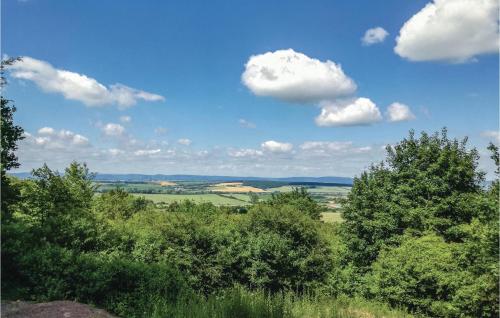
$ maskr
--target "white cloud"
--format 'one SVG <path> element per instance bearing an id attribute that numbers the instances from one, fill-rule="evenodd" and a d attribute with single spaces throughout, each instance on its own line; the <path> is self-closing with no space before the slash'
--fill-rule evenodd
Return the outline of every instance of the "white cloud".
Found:
<path id="1" fill-rule="evenodd" d="M 242 76 L 242 81 L 255 95 L 262 96 L 268 96 L 287 101 L 302 103 L 317 102 L 323 100 L 327 100 L 352 94 L 356 89 L 356 85 L 353 80 L 346 76 L 341 67 L 341 66 L 329 60 L 325 62 L 307 56 L 292 49 L 288 49 L 251 56 L 245 66 L 245 70 Z"/>
<path id="2" fill-rule="evenodd" d="M 87 145 L 89 142 L 88 138 L 85 137 L 79 134 L 77 134 L 73 136 L 73 138 L 72 142 L 76 145 Z"/>
<path id="3" fill-rule="evenodd" d="M 382 116 L 378 108 L 370 99 L 362 97 L 348 103 L 341 103 L 337 102 L 331 103 L 327 102 L 323 103 L 320 115 L 315 119 L 318 126 L 342 126 L 365 125 L 371 124 L 381 120 Z"/>
<path id="4" fill-rule="evenodd" d="M 122 125 L 114 123 L 108 123 L 101 128 L 102 132 L 107 136 L 115 137 L 118 136 L 122 136 L 125 131 L 125 129 Z"/>
<path id="5" fill-rule="evenodd" d="M 392 122 L 407 121 L 413 120 L 417 117 L 412 113 L 410 109 L 407 105 L 397 102 L 390 104 L 387 110 L 388 121 Z"/>
<path id="6" fill-rule="evenodd" d="M 359 154 L 370 152 L 373 148 L 370 146 L 358 147 L 354 147 L 352 141 L 308 141 L 299 146 L 302 151 L 303 151 L 302 156 L 325 156 L 330 157 L 338 155 Z"/>
<path id="7" fill-rule="evenodd" d="M 20 61 L 15 63 L 9 68 L 13 77 L 19 79 L 33 81 L 38 87 L 47 92 L 62 94 L 67 99 L 79 101 L 88 106 L 99 106 L 115 104 L 122 108 L 133 106 L 140 100 L 149 101 L 165 101 L 164 97 L 160 95 L 150 93 L 129 87 L 122 84 L 114 84 L 107 87 L 96 80 L 83 74 L 55 68 L 49 63 L 29 57 L 25 57 Z"/>
<path id="8" fill-rule="evenodd" d="M 235 150 L 233 149 L 228 151 L 228 155 L 232 157 L 240 158 L 245 157 L 258 157 L 263 156 L 263 151 L 254 149 L 237 149 Z"/>
<path id="9" fill-rule="evenodd" d="M 374 44 L 383 42 L 385 39 L 389 34 L 386 30 L 381 27 L 376 27 L 374 28 L 368 29 L 361 40 L 363 45 L 369 46 Z"/>
<path id="10" fill-rule="evenodd" d="M 306 150 L 310 151 L 310 150 L 323 152 L 326 151 L 339 151 L 347 149 L 351 147 L 352 143 L 353 142 L 341 142 L 335 141 L 331 142 L 321 141 L 308 141 L 303 143 L 300 147 L 302 150 Z"/>
<path id="11" fill-rule="evenodd" d="M 185 138 L 180 138 L 182 139 L 178 139 L 177 143 L 178 141 L 179 144 L 187 146 L 191 145 L 192 141 L 189 139 Z"/>
<path id="12" fill-rule="evenodd" d="M 261 148 L 266 151 L 273 153 L 288 153 L 292 151 L 293 147 L 292 143 L 287 143 L 279 142 L 272 140 L 268 140 L 270 141 L 266 141 L 261 144 Z"/>
<path id="13" fill-rule="evenodd" d="M 446 60 L 454 62 L 463 62 L 481 54 L 498 52 L 499 45 L 498 38 L 498 0 L 434 0 L 409 19 L 403 26 L 396 40 L 397 44 L 394 49 L 397 54 L 412 61 Z"/>
<path id="14" fill-rule="evenodd" d="M 71 131 L 62 129 L 58 131 L 51 127 L 43 127 L 38 130 L 38 136 L 34 136 L 28 133 L 25 133 L 26 143 L 33 145 L 42 146 L 46 149 L 64 149 L 78 147 L 85 147 L 89 146 L 89 139 L 83 135 L 77 134 Z"/>
<path id="15" fill-rule="evenodd" d="M 493 139 L 494 142 L 499 143 L 500 143 L 500 131 L 488 130 L 489 131 L 485 131 L 481 132 L 481 136 L 485 138 Z"/>
<path id="16" fill-rule="evenodd" d="M 248 121 L 244 119 L 239 119 L 239 121 L 238 121 L 241 127 L 253 129 L 256 128 L 256 124 L 252 122 Z"/>
<path id="17" fill-rule="evenodd" d="M 139 156 L 145 156 L 157 154 L 161 152 L 161 149 L 153 149 L 147 150 L 149 149 L 144 150 L 142 149 L 134 152 L 134 155 Z"/>
<path id="18" fill-rule="evenodd" d="M 55 130 L 53 128 L 49 127 L 43 127 L 38 130 L 38 134 L 43 135 L 51 135 L 55 133 Z"/>
<path id="19" fill-rule="evenodd" d="M 120 116 L 120 122 L 125 123 L 130 123 L 132 119 L 131 116 Z"/>
<path id="20" fill-rule="evenodd" d="M 123 154 L 124 152 L 123 150 L 115 148 L 111 148 L 107 150 L 108 153 L 113 156 L 117 156 Z"/>

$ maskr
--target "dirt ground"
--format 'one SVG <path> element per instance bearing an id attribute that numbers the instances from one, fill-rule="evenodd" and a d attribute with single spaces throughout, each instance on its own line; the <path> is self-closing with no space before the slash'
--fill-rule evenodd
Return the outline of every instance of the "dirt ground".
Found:
<path id="1" fill-rule="evenodd" d="M 4 318 L 70 318 L 117 318 L 103 310 L 97 309 L 88 305 L 70 301 L 56 301 L 44 303 L 33 303 L 17 301 L 13 301 L 9 302 L 1 302 L 1 317 Z"/>

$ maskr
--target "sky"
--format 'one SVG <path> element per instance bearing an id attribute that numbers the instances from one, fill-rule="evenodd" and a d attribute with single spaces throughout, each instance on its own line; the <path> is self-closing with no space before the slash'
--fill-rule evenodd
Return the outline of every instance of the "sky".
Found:
<path id="1" fill-rule="evenodd" d="M 409 130 L 432 133 L 446 127 L 452 138 L 469 138 L 469 147 L 476 147 L 481 155 L 480 166 L 492 179 L 494 170 L 486 149 L 489 142 L 499 142 L 498 5 L 496 0 L 372 1 L 107 1 L 3 0 L 1 4 L 1 52 L 3 57 L 24 56 L 8 70 L 9 83 L 2 93 L 17 105 L 15 121 L 25 129 L 25 138 L 19 146 L 20 171 L 30 171 L 46 162 L 51 168 L 62 170 L 73 160 L 87 163 L 91 171 L 104 173 L 188 174 L 282 177 L 291 176 L 356 176 L 372 164 L 384 159 L 386 145 L 393 145 L 408 135 Z"/>

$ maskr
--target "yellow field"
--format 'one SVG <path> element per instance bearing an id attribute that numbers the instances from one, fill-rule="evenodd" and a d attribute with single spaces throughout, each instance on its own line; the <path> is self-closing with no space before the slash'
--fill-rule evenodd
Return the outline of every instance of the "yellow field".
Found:
<path id="1" fill-rule="evenodd" d="M 161 186 L 176 186 L 177 184 L 173 182 L 167 181 L 156 181 L 158 182 L 154 182 L 160 185 Z"/>
<path id="2" fill-rule="evenodd" d="M 258 188 L 249 186 L 245 186 L 240 182 L 228 182 L 224 183 L 221 183 L 217 184 L 210 188 L 210 190 L 214 192 L 233 193 L 249 193 L 247 192 L 261 193 L 266 192 L 265 190 Z"/>
<path id="3" fill-rule="evenodd" d="M 241 182 L 223 182 L 225 183 L 220 183 L 213 185 L 216 187 L 229 187 L 242 186 L 243 183 Z"/>

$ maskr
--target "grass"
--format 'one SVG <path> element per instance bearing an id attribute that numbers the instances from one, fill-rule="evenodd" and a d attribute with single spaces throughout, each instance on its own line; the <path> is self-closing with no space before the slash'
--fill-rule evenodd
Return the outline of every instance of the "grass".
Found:
<path id="1" fill-rule="evenodd" d="M 186 200 L 191 200 L 197 203 L 207 202 L 211 202 L 215 205 L 219 205 L 238 206 L 249 204 L 247 195 L 241 198 L 234 194 L 230 195 L 206 194 L 146 194 L 134 193 L 133 195 L 145 197 L 146 199 L 151 200 L 156 203 L 164 202 L 165 203 L 169 203 L 178 202 Z M 232 195 L 235 198 L 231 198 Z"/>
<path id="2" fill-rule="evenodd" d="M 368 302 L 360 299 L 350 299 L 346 298 L 336 299 L 328 297 L 317 297 L 299 296 L 289 293 L 269 295 L 261 291 L 249 291 L 242 288 L 234 288 L 219 295 L 213 295 L 206 298 L 200 296 L 183 299 L 173 305 L 159 301 L 154 303 L 151 317 L 158 317 L 227 318 L 237 317 L 246 318 L 258 318 L 262 317 L 277 318 L 379 318 L 407 318 L 414 317 L 404 312 L 388 308 L 386 305 Z"/>
<path id="3" fill-rule="evenodd" d="M 326 223 L 341 223 L 343 220 L 340 212 L 325 212 L 321 213 L 321 220 L 325 222 Z"/>

